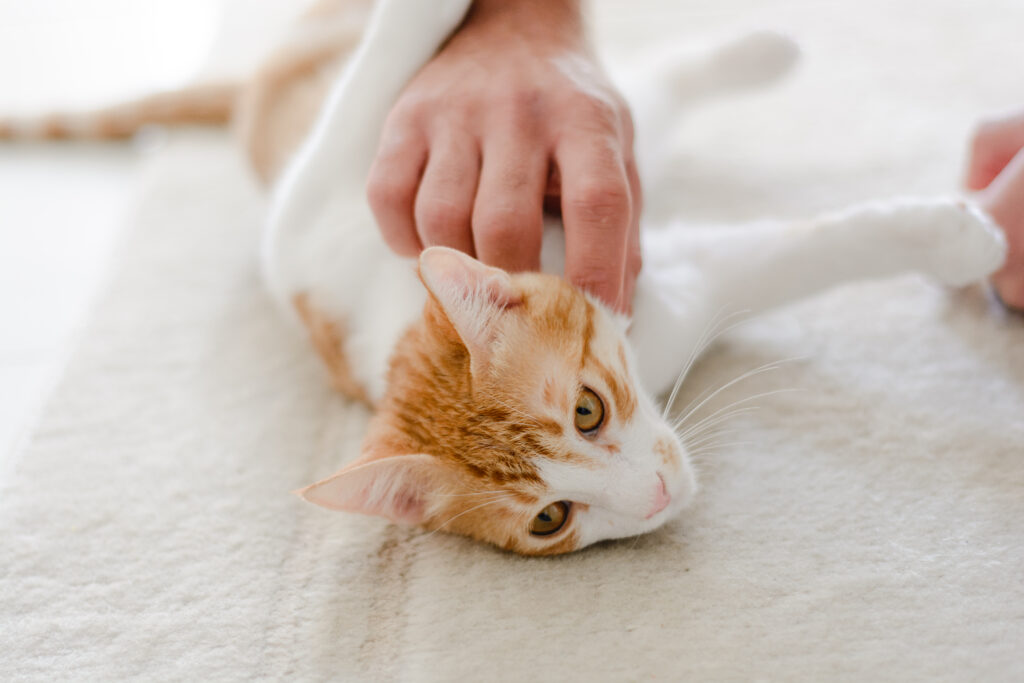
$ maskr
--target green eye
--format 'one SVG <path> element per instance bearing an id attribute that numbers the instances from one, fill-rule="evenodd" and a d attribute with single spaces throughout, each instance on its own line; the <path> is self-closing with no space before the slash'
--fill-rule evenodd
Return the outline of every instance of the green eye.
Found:
<path id="1" fill-rule="evenodd" d="M 571 503 L 564 501 L 558 501 L 547 506 L 531 521 L 530 528 L 530 534 L 537 536 L 545 536 L 553 534 L 560 530 L 568 520 Z"/>
<path id="2" fill-rule="evenodd" d="M 596 393 L 584 386 L 579 396 L 575 409 L 575 426 L 582 434 L 590 433 L 597 429 L 603 421 L 605 411 L 603 403 Z"/>

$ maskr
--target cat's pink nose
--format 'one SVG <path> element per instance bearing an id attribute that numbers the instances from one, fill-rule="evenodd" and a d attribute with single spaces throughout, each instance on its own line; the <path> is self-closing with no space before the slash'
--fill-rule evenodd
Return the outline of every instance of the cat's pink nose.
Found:
<path id="1" fill-rule="evenodd" d="M 667 490 L 663 477 L 659 474 L 658 476 L 659 480 L 655 490 L 654 501 L 651 511 L 645 519 L 649 519 L 666 508 L 671 501 L 671 497 Z"/>

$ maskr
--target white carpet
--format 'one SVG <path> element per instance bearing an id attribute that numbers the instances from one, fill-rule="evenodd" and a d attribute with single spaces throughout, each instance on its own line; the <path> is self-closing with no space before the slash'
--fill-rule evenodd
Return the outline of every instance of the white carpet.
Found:
<path id="1" fill-rule="evenodd" d="M 222 136 L 181 135 L 153 164 L 113 278 L 78 349 L 0 497 L 0 679 L 292 680 L 1021 680 L 1024 667 L 1024 319 L 999 313 L 977 289 L 952 294 L 914 277 L 843 289 L 761 320 L 725 341 L 695 369 L 684 400 L 766 360 L 806 357 L 750 382 L 712 407 L 758 391 L 801 388 L 760 401 L 760 411 L 734 421 L 728 441 L 746 441 L 701 459 L 703 490 L 691 512 L 658 533 L 555 559 L 522 559 L 449 535 L 402 530 L 377 520 L 329 514 L 288 494 L 353 456 L 367 415 L 334 396 L 310 351 L 280 323 L 259 283 L 255 260 L 261 203 Z M 681 137 L 693 160 L 676 193 L 689 215 L 700 221 L 803 214 L 869 196 L 954 190 L 968 125 L 982 111 L 1024 101 L 1017 67 L 1024 61 L 1024 4 L 987 2 L 989 17 L 957 0 L 804 3 L 690 0 L 651 7 L 658 21 L 640 16 L 633 3 L 605 3 L 599 30 L 620 48 L 661 35 L 698 36 L 766 25 L 789 29 L 801 39 L 808 57 L 797 76 L 775 91 L 693 112 Z"/>

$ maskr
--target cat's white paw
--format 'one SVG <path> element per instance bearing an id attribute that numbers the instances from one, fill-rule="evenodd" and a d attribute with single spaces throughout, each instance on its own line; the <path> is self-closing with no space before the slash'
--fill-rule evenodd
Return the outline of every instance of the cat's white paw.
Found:
<path id="1" fill-rule="evenodd" d="M 1006 256 L 1006 241 L 1002 230 L 982 211 L 970 202 L 960 199 L 948 199 L 931 202 L 918 208 L 921 213 L 914 222 L 924 228 L 919 235 L 923 259 L 922 270 L 944 284 L 955 286 L 961 286 L 984 279 L 1000 267 Z"/>

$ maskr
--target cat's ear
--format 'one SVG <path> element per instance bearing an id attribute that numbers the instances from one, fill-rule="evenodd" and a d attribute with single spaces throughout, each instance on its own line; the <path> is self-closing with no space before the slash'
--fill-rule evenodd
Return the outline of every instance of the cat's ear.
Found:
<path id="1" fill-rule="evenodd" d="M 423 251 L 419 260 L 420 277 L 427 288 L 443 309 L 447 317 L 472 355 L 487 348 L 492 340 L 493 324 L 502 312 L 521 303 L 522 296 L 515 288 L 509 275 L 503 270 L 485 265 L 473 258 L 456 250 L 443 247 L 432 247 Z"/>
<path id="2" fill-rule="evenodd" d="M 436 492 L 445 488 L 448 477 L 444 466 L 435 457 L 422 454 L 369 458 L 360 458 L 328 478 L 295 492 L 306 500 L 329 509 L 382 516 L 398 523 L 422 524 L 430 515 Z"/>

